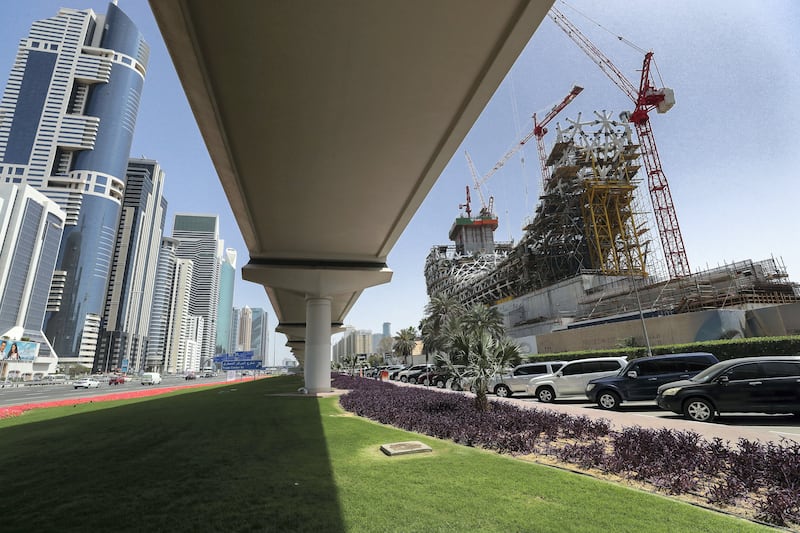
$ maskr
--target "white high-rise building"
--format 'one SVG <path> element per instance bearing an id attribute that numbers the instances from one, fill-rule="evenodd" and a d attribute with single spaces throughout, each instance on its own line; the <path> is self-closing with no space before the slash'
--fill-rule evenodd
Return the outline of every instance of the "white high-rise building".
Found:
<path id="1" fill-rule="evenodd" d="M 4 376 L 8 375 L 8 364 L 12 364 L 20 375 L 27 373 L 47 373 L 55 370 L 56 359 L 42 329 L 46 308 L 47 299 L 58 253 L 65 215 L 55 203 L 31 187 L 24 185 L 0 184 L 0 336 L 17 340 L 25 338 L 41 344 L 37 356 L 29 361 L 16 361 L 6 364 L 3 370 Z"/>
<path id="2" fill-rule="evenodd" d="M 219 291 L 222 245 L 218 231 L 219 222 L 217 215 L 184 214 L 175 214 L 172 237 L 179 242 L 175 252 L 176 257 L 192 260 L 194 264 L 190 305 L 191 315 L 203 317 L 202 338 L 200 345 L 201 358 L 203 363 L 214 356 L 217 333 L 217 313 L 219 298 Z"/>
<path id="3" fill-rule="evenodd" d="M 238 342 L 241 351 L 251 351 L 252 326 L 252 310 L 246 305 L 241 311 L 239 315 Z"/>

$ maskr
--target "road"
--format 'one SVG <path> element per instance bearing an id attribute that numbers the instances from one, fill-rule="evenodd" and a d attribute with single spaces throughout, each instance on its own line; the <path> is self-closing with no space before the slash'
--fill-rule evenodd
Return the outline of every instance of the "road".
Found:
<path id="1" fill-rule="evenodd" d="M 63 384 L 4 386 L 0 383 L 0 407 L 5 407 L 30 403 L 53 401 L 57 400 L 87 398 L 120 392 L 141 390 L 166 388 L 184 385 L 209 384 L 219 382 L 226 382 L 227 375 L 223 372 L 214 377 L 208 378 L 198 378 L 194 380 L 185 380 L 183 376 L 164 376 L 162 382 L 157 385 L 143 385 L 136 379 L 128 381 L 121 385 L 108 385 L 108 378 L 100 378 L 101 387 L 90 389 L 74 389 L 69 380 Z"/>

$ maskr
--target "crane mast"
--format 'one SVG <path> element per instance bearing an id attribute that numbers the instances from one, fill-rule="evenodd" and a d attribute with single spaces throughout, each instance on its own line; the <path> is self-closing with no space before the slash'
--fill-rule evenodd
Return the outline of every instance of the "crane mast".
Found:
<path id="1" fill-rule="evenodd" d="M 675 278 L 689 276 L 690 270 L 683 240 L 668 183 L 663 171 L 648 116 L 649 111 L 654 110 L 662 114 L 670 109 L 674 103 L 674 98 L 671 90 L 666 88 L 658 89 L 651 83 L 650 68 L 653 52 L 647 52 L 644 58 L 640 81 L 638 89 L 627 79 L 611 61 L 556 8 L 552 7 L 548 15 L 600 68 L 632 101 L 635 106 L 634 111 L 628 114 L 628 120 L 634 124 L 642 149 L 642 156 L 647 174 L 649 192 L 658 230 L 670 277 Z"/>

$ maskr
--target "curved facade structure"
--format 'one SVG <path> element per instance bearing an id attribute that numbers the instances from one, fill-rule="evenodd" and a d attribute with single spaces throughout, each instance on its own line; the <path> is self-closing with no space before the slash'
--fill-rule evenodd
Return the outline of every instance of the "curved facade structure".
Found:
<path id="1" fill-rule="evenodd" d="M 110 2 L 106 16 L 88 10 L 61 9 L 55 17 L 34 22 L 27 38 L 23 38 L 0 107 L 0 183 L 25 183 L 39 189 L 58 204 L 67 216 L 56 268 L 59 290 L 50 294 L 45 331 L 63 362 L 75 362 L 91 366 L 97 342 L 95 323 L 103 311 L 104 298 L 113 254 L 114 238 L 125 187 L 125 174 L 150 50 L 136 26 L 116 4 Z"/>

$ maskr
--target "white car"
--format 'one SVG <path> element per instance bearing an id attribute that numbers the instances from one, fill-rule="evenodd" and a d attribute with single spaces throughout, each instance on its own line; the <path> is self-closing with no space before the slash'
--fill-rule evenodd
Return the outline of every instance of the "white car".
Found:
<path id="1" fill-rule="evenodd" d="M 600 358 L 591 358 L 569 361 L 554 374 L 537 377 L 530 380 L 527 387 L 528 394 L 536 396 L 540 402 L 551 402 L 557 398 L 576 396 L 586 398 L 586 387 L 589 381 L 598 378 L 617 374 L 627 363 L 626 357 L 604 357 Z"/>
<path id="2" fill-rule="evenodd" d="M 527 385 L 532 378 L 544 375 L 552 374 L 559 370 L 565 363 L 564 361 L 542 361 L 544 362 L 522 364 L 514 368 L 508 373 L 496 376 L 490 380 L 488 387 L 489 391 L 500 397 L 509 397 L 516 393 L 526 394 L 527 390 Z"/>
<path id="3" fill-rule="evenodd" d="M 73 386 L 75 389 L 82 388 L 88 389 L 91 388 L 96 388 L 100 386 L 100 382 L 93 378 L 82 378 L 73 382 Z"/>

